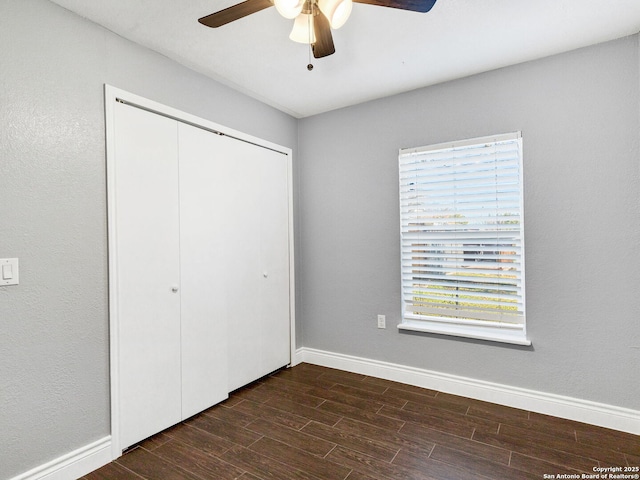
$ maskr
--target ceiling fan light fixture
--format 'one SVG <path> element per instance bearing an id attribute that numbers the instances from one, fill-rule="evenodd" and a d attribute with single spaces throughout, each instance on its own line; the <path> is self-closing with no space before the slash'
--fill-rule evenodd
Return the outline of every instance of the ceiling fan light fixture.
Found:
<path id="1" fill-rule="evenodd" d="M 316 41 L 313 16 L 309 14 L 300 14 L 295 18 L 294 25 L 290 34 L 289 38 L 293 41 L 306 44 L 314 44 Z"/>
<path id="2" fill-rule="evenodd" d="M 354 2 L 424 13 L 429 12 L 437 0 L 265 0 L 243 0 L 236 4 L 198 19 L 200 23 L 208 27 L 216 28 L 268 8 L 274 6 L 281 15 L 289 19 L 294 19 L 294 25 L 289 37 L 293 41 L 305 44 L 310 44 L 309 53 L 315 58 L 323 58 L 335 53 L 335 47 L 332 36 L 331 30 L 340 28 L 347 20 L 351 13 Z M 313 68 L 310 62 L 308 69 Z"/>
<path id="3" fill-rule="evenodd" d="M 352 10 L 353 5 L 352 0 L 318 0 L 318 7 L 330 22 L 331 28 L 336 29 L 340 28 L 348 19 Z"/>
<path id="4" fill-rule="evenodd" d="M 291 19 L 296 18 L 301 12 L 304 6 L 305 0 L 274 0 L 274 4 L 277 10 L 284 18 Z"/>

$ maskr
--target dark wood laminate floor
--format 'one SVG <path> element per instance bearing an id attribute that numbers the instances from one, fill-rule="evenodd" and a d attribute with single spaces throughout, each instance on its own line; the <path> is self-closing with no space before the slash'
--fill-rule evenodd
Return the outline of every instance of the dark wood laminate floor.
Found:
<path id="1" fill-rule="evenodd" d="M 640 465 L 640 437 L 624 433 L 388 381 L 302 363 L 293 368 L 280 371 L 232 394 L 228 400 L 143 442 L 115 461 L 82 478 L 86 480 L 146 479 L 150 480 L 217 479 L 392 480 L 541 479 L 546 475 L 594 473 L 594 467 L 634 467 Z"/>

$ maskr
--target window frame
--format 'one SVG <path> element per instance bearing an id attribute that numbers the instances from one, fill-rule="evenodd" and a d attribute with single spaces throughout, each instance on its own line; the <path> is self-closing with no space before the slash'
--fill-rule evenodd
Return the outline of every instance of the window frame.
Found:
<path id="1" fill-rule="evenodd" d="M 423 332 L 529 346 L 531 342 L 527 337 L 526 331 L 525 270 L 524 210 L 523 159 L 522 135 L 520 131 L 510 133 L 480 137 L 413 148 L 400 149 L 398 157 L 399 177 L 401 264 L 401 297 L 402 309 L 401 322 L 398 326 L 399 330 Z M 405 266 L 403 258 L 406 254 L 414 251 L 403 245 L 404 236 L 403 229 L 405 218 L 403 211 L 404 194 L 403 189 L 403 159 L 423 154 L 427 156 L 434 152 L 452 152 L 457 149 L 486 145 L 494 146 L 503 142 L 514 142 L 517 146 L 518 158 L 519 230 L 520 252 L 517 257 L 520 263 L 519 272 L 520 273 L 518 294 L 522 304 L 522 315 L 517 317 L 517 321 L 504 322 L 493 320 L 484 320 L 462 317 L 431 316 L 427 314 L 417 314 L 407 311 L 407 307 L 414 304 L 407 300 L 405 290 L 415 288 L 415 278 L 406 281 L 402 271 Z M 466 230 L 461 228 L 461 233 Z"/>

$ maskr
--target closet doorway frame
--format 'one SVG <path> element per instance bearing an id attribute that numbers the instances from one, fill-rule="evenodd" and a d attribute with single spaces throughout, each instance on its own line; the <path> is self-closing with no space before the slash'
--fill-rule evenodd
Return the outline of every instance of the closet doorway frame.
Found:
<path id="1" fill-rule="evenodd" d="M 280 153 L 287 157 L 288 216 L 289 252 L 289 333 L 290 337 L 289 366 L 293 366 L 296 352 L 295 337 L 295 282 L 294 237 L 293 184 L 293 168 L 292 149 L 224 126 L 112 86 L 106 83 L 104 87 L 105 109 L 107 199 L 108 255 L 108 293 L 110 356 L 109 364 L 110 372 L 111 457 L 113 461 L 122 455 L 120 436 L 119 375 L 120 368 L 119 357 L 119 339 L 118 296 L 115 282 L 117 278 L 118 260 L 116 217 L 115 176 L 115 115 L 114 108 L 117 101 L 157 114 L 218 134 L 223 135 Z"/>

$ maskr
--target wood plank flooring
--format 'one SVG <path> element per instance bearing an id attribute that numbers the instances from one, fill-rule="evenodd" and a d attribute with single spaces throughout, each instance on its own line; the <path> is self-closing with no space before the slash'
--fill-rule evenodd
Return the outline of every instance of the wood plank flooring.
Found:
<path id="1" fill-rule="evenodd" d="M 544 475 L 573 474 L 594 474 L 594 467 L 636 467 L 640 465 L 640 437 L 620 432 L 365 376 L 307 364 L 302 364 L 275 373 L 233 393 L 228 400 L 143 442 L 115 461 L 82 478 L 86 480 L 146 479 L 150 480 L 207 479 L 270 480 L 274 479 L 335 480 L 393 480 L 542 479 Z"/>

